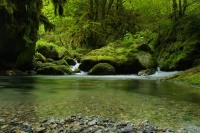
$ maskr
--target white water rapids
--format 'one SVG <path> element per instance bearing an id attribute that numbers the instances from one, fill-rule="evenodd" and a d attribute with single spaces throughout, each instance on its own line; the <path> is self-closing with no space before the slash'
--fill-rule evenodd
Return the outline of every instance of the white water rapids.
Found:
<path id="1" fill-rule="evenodd" d="M 164 71 L 161 71 L 159 67 L 157 67 L 157 72 L 156 70 L 155 74 L 143 76 L 139 76 L 135 74 L 125 75 L 112 75 L 96 76 L 90 76 L 94 78 L 96 77 L 100 78 L 98 77 L 102 77 L 106 78 L 107 76 L 107 78 L 111 77 L 120 78 L 137 78 L 139 79 L 148 78 L 146 79 L 151 78 L 149 79 L 154 78 L 162 78 L 166 77 L 179 73 L 179 71 L 172 71 L 168 72 Z M 70 66 L 71 70 L 74 71 L 78 69 L 80 64 L 77 60 L 75 60 L 76 64 L 74 66 Z M 88 78 L 89 75 L 87 75 L 88 73 L 89 72 L 80 71 L 79 73 L 75 73 L 77 74 L 75 75 L 86 76 L 86 74 Z"/>

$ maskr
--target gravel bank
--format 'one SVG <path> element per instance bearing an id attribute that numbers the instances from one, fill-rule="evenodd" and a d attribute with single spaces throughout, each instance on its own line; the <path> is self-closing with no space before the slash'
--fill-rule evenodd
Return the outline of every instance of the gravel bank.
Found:
<path id="1" fill-rule="evenodd" d="M 74 116 L 70 116 L 57 120 L 51 119 L 45 120 L 43 121 L 32 125 L 25 122 L 22 123 L 18 122 L 14 122 L 6 123 L 0 122 L 1 129 L 1 133 L 175 133 L 169 129 L 162 129 L 157 127 L 153 125 L 148 121 L 143 122 L 139 123 L 135 123 L 128 121 L 114 121 L 101 118 L 103 117 L 99 117 L 93 116 L 95 117 Z"/>

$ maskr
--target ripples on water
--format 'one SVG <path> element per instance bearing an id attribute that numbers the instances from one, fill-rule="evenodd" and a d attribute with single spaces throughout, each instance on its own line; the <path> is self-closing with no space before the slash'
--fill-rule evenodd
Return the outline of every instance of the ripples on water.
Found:
<path id="1" fill-rule="evenodd" d="M 161 127 L 165 127 L 177 129 L 183 127 L 191 129 L 195 128 L 199 132 L 200 122 L 200 89 L 164 81 L 155 80 L 149 80 L 153 77 L 140 77 L 132 75 L 126 76 L 85 76 L 75 75 L 73 76 L 44 76 L 22 77 L 0 77 L 0 119 L 4 119 L 11 120 L 16 119 L 33 122 L 38 120 L 42 120 L 50 117 L 57 118 L 72 115 L 85 115 L 89 116 L 94 115 L 100 115 L 106 118 L 116 120 L 120 120 L 143 121 L 148 120 Z"/>

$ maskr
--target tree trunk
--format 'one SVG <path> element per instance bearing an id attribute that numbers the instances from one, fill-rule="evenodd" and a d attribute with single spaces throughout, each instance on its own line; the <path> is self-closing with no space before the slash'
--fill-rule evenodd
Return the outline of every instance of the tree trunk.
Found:
<path id="1" fill-rule="evenodd" d="M 6 69 L 13 69 L 17 68 L 19 69 L 26 68 L 27 66 L 32 60 L 35 53 L 35 47 L 38 37 L 39 21 L 41 12 L 42 4 L 40 0 L 31 1 L 27 0 L 13 0 L 7 5 L 13 5 L 9 8 L 5 7 L 4 8 L 0 8 L 0 58 L 0 64 L 1 68 Z M 12 13 L 10 12 L 10 8 L 14 12 Z M 7 0 L 5 1 L 8 2 Z"/>
<path id="2" fill-rule="evenodd" d="M 173 4 L 172 3 L 173 13 L 172 12 L 174 21 L 177 21 L 177 7 L 178 9 L 176 0 L 172 0 Z"/>
<path id="3" fill-rule="evenodd" d="M 99 0 L 94 0 L 95 6 L 95 10 L 94 21 L 96 22 L 98 20 L 99 6 Z"/>
<path id="4" fill-rule="evenodd" d="M 105 19 L 106 11 L 106 6 L 107 0 L 100 0 L 102 1 L 101 6 L 101 20 L 104 20 Z"/>
<path id="5" fill-rule="evenodd" d="M 183 15 L 182 12 L 183 14 L 182 7 L 182 0 L 179 0 L 179 17 L 180 19 Z"/>
<path id="6" fill-rule="evenodd" d="M 186 9 L 188 5 L 188 4 L 187 0 L 184 0 L 183 3 L 183 9 L 182 14 L 185 15 Z"/>
<path id="7" fill-rule="evenodd" d="M 89 20 L 93 20 L 94 16 L 94 11 L 93 7 L 94 3 L 93 5 L 93 0 L 90 0 L 88 1 L 89 5 L 89 13 L 88 18 Z"/>
<path id="8" fill-rule="evenodd" d="M 117 0 L 116 8 L 117 10 L 121 10 L 123 8 L 123 4 L 122 0 Z"/>
<path id="9" fill-rule="evenodd" d="M 109 1 L 107 9 L 107 15 L 108 15 L 111 9 L 112 5 L 114 1 L 115 0 L 109 0 Z"/>

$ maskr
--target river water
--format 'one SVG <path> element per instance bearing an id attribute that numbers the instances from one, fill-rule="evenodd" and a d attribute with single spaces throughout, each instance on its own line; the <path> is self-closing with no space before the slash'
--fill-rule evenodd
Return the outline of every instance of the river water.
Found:
<path id="1" fill-rule="evenodd" d="M 160 127 L 165 128 L 177 129 L 182 128 L 196 132 L 200 132 L 200 89 L 187 86 L 157 79 L 155 74 L 153 80 L 151 76 L 147 77 L 140 77 L 132 75 L 126 76 L 92 76 L 74 75 L 72 76 L 30 76 L 22 77 L 18 76 L 10 77 L 0 77 L 0 120 L 4 119 L 7 121 L 25 121 L 32 123 L 49 118 L 54 118 L 58 119 L 63 117 L 72 115 L 97 116 L 101 115 L 102 117 L 115 120 L 126 120 L 136 122 L 141 122 L 147 120 Z"/>

